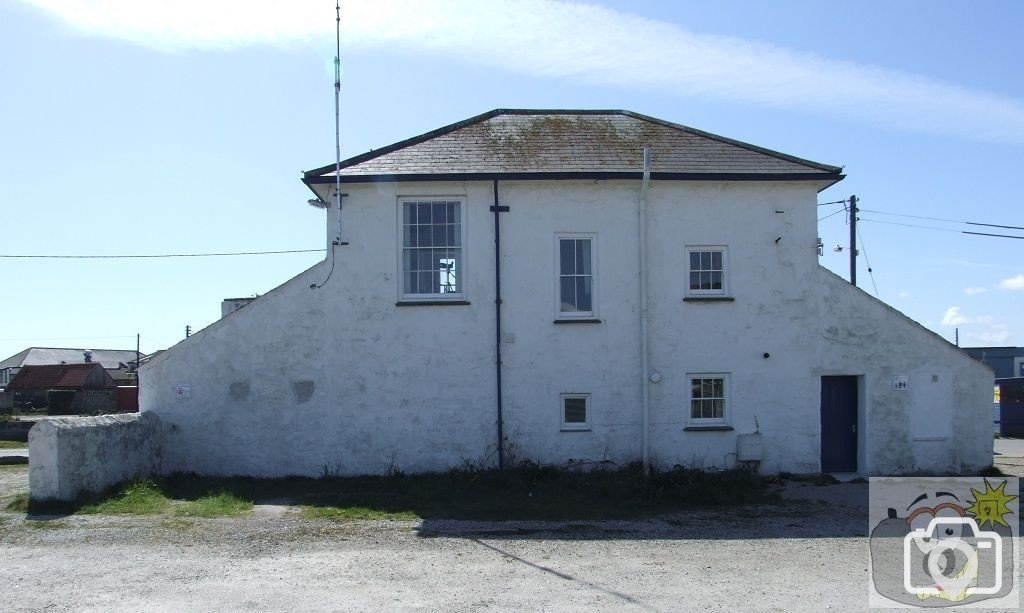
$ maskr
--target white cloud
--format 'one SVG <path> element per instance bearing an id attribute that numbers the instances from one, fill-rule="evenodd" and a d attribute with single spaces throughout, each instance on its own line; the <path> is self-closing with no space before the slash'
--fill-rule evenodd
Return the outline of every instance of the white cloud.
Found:
<path id="1" fill-rule="evenodd" d="M 1018 274 L 1016 276 L 1001 280 L 999 284 L 999 289 L 1004 290 L 1024 290 L 1024 274 Z"/>
<path id="2" fill-rule="evenodd" d="M 975 295 L 984 293 L 988 290 L 984 287 L 968 287 L 964 289 L 964 293 L 968 295 Z"/>
<path id="3" fill-rule="evenodd" d="M 970 319 L 962 314 L 959 306 L 952 306 L 946 310 L 941 323 L 946 326 L 956 326 L 970 323 Z"/>
<path id="4" fill-rule="evenodd" d="M 997 323 L 994 317 L 990 315 L 969 316 L 964 314 L 958 306 L 952 306 L 945 311 L 941 324 L 950 327 L 968 327 L 961 330 L 961 337 L 966 345 L 996 345 L 1005 344 L 1013 335 L 1009 326 L 1003 323 Z"/>
<path id="5" fill-rule="evenodd" d="M 984 345 L 1001 345 L 1007 343 L 1011 337 L 1011 332 L 1008 326 L 1001 324 L 993 324 L 987 331 L 979 332 L 972 332 L 964 334 L 965 339 L 969 344 Z"/>
<path id="6" fill-rule="evenodd" d="M 367 0 L 344 2 L 342 35 L 345 46 L 434 54 L 532 76 L 635 89 L 642 89 L 843 118 L 900 129 L 997 142 L 1024 143 L 1024 102 L 1008 96 L 963 87 L 918 75 L 800 52 L 762 42 L 691 32 L 677 25 L 593 5 L 545 0 L 490 1 L 470 0 L 437 0 L 429 1 Z M 229 49 L 255 45 L 294 46 L 334 40 L 334 12 L 324 0 L 201 0 L 178 0 L 172 4 L 134 0 L 20 0 L 37 7 L 77 31 L 124 40 L 163 51 Z"/>
<path id="7" fill-rule="evenodd" d="M 904 290 L 899 292 L 898 291 L 897 297 L 902 298 L 908 298 L 912 297 L 912 296 L 911 292 Z"/>

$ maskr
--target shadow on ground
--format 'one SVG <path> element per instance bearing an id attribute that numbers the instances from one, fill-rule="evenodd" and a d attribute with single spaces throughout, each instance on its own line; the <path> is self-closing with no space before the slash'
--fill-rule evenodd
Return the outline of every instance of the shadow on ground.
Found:
<path id="1" fill-rule="evenodd" d="M 204 477 L 192 474 L 176 474 L 111 490 L 103 495 L 61 505 L 29 503 L 29 518 L 55 518 L 79 512 L 103 512 L 102 504 L 117 503 L 118 512 L 133 513 L 133 505 L 143 509 L 155 497 L 166 500 L 191 501 L 224 494 L 259 505 L 296 505 L 306 517 L 333 520 L 372 519 L 420 520 L 416 533 L 423 537 L 565 539 L 587 538 L 632 539 L 727 539 L 864 536 L 866 529 L 867 487 L 863 484 L 839 484 L 827 477 L 795 478 L 765 477 L 746 470 L 711 472 L 679 468 L 644 477 L 639 467 L 581 472 L 529 465 L 507 470 L 462 470 L 414 476 L 291 478 L 273 479 Z"/>

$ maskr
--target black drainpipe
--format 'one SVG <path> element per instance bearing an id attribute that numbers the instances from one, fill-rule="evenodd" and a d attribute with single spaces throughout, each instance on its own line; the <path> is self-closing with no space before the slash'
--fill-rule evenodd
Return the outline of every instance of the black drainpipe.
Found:
<path id="1" fill-rule="evenodd" d="M 499 206 L 498 189 L 498 182 L 495 178 L 493 182 L 493 192 L 494 204 L 490 209 L 494 214 L 495 271 L 495 287 L 496 353 L 497 413 L 497 438 L 498 468 L 503 470 L 505 463 L 503 440 L 502 373 L 502 366 L 501 345 L 502 341 L 501 322 L 501 268 L 500 263 L 501 259 L 500 240 L 500 213 L 509 211 L 509 206 Z"/>

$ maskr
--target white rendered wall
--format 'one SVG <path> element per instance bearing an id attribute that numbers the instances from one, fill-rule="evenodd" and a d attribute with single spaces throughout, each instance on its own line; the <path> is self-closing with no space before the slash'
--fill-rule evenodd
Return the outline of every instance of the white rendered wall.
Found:
<path id="1" fill-rule="evenodd" d="M 189 338 L 142 367 L 141 410 L 157 412 L 167 425 L 164 470 L 194 470 L 203 473 L 269 475 L 441 470 L 464 462 L 493 464 L 496 445 L 493 200 L 491 182 L 383 183 L 345 185 L 344 232 L 333 276 L 322 289 L 309 289 L 324 279 L 330 264 L 320 264 Z M 820 469 L 820 376 L 833 374 L 862 376 L 860 471 L 868 473 L 971 471 L 992 462 L 989 417 L 992 373 L 939 338 L 818 266 L 816 252 L 816 185 L 805 183 L 654 182 L 649 193 L 650 368 L 663 378 L 651 387 L 651 453 L 656 465 L 730 466 L 735 462 L 736 435 L 761 430 L 767 471 L 816 472 Z M 502 336 L 505 431 L 513 457 L 557 464 L 580 461 L 625 463 L 639 459 L 641 440 L 637 209 L 639 181 L 500 182 L 502 246 Z M 398 200 L 399 196 L 453 196 L 464 198 L 467 305 L 398 307 Z M 555 234 L 595 233 L 598 323 L 556 324 Z M 687 245 L 725 245 L 728 249 L 730 302 L 684 303 Z M 729 432 L 687 431 L 688 372 L 730 373 Z M 591 429 L 583 432 L 561 432 L 558 400 L 562 393 L 590 393 Z M 909 375 L 911 388 L 897 395 L 888 388 L 893 374 Z M 327 219 L 328 244 L 337 233 L 334 210 Z"/>
<path id="2" fill-rule="evenodd" d="M 114 485 L 136 478 L 157 474 L 160 470 L 162 429 L 155 413 L 98 416 L 94 417 L 66 417 L 41 420 L 29 431 L 29 445 L 30 467 L 29 473 L 30 495 L 35 500 L 73 500 L 81 494 L 101 492 Z"/>

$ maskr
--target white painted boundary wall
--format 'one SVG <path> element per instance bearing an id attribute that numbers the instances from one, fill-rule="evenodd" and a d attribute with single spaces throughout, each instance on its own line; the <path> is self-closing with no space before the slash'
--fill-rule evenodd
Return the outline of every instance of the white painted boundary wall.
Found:
<path id="1" fill-rule="evenodd" d="M 125 414 L 90 417 L 67 417 L 41 420 L 29 431 L 30 483 L 30 494 L 33 500 L 73 500 L 81 494 L 100 491 L 127 480 L 159 472 L 162 453 L 160 419 L 154 414 Z"/>

